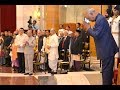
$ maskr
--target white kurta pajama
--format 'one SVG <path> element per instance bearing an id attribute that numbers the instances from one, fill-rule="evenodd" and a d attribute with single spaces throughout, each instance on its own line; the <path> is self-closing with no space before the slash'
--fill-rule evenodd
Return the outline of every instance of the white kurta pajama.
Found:
<path id="1" fill-rule="evenodd" d="M 120 48 L 120 42 L 119 44 L 120 40 L 120 33 L 119 35 L 120 31 L 119 26 L 120 20 L 120 16 L 119 16 L 113 20 L 111 27 L 112 34 L 116 42 L 118 47 Z M 117 54 L 116 52 L 115 59 L 115 63 L 114 67 L 116 70 L 117 66 L 117 61 L 119 57 L 120 59 L 120 54 L 119 56 L 120 52 L 118 52 Z"/>
<path id="2" fill-rule="evenodd" d="M 33 73 L 33 63 L 34 53 L 35 39 L 34 37 L 27 37 L 26 40 L 29 44 L 30 45 L 26 45 L 24 50 L 25 58 L 25 73 L 29 73 L 29 74 Z"/>
<path id="3" fill-rule="evenodd" d="M 58 45 L 59 45 L 58 41 L 58 37 L 55 33 L 54 35 L 50 36 L 50 40 L 49 45 L 50 43 L 49 47 L 50 46 L 48 57 L 48 60 L 49 66 L 52 70 L 52 71 L 56 72 L 57 68 L 58 56 L 59 58 L 58 51 Z"/>

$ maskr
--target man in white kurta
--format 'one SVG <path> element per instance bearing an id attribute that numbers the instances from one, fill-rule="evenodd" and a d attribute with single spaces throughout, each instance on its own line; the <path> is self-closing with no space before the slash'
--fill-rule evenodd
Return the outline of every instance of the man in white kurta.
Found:
<path id="1" fill-rule="evenodd" d="M 22 28 L 19 29 L 19 34 L 17 35 L 15 40 L 15 44 L 17 47 L 17 52 L 18 62 L 19 66 L 18 73 L 24 73 L 25 71 L 25 66 L 24 53 L 24 43 L 27 36 L 24 32 L 24 29 Z"/>
<path id="2" fill-rule="evenodd" d="M 120 47 L 120 33 L 119 35 L 120 31 L 120 25 L 119 27 L 120 23 L 120 14 L 119 16 L 120 12 L 118 7 L 114 7 L 113 14 L 114 14 L 113 19 L 111 25 L 111 31 L 114 38 L 116 42 L 118 47 Z M 116 52 L 115 58 L 115 62 L 114 69 L 117 69 L 117 65 L 118 61 L 120 58 L 120 52 L 118 52 L 117 54 Z"/>
<path id="3" fill-rule="evenodd" d="M 58 36 L 56 34 L 54 29 L 51 29 L 50 32 L 51 34 L 49 44 L 47 47 L 49 49 L 48 60 L 49 66 L 51 69 L 52 70 L 51 73 L 56 74 L 57 73 L 57 69 L 58 55 L 59 57 L 58 52 L 58 44 L 59 46 L 58 40 Z"/>
<path id="4" fill-rule="evenodd" d="M 30 30 L 28 30 L 27 33 L 28 37 L 26 39 L 24 52 L 25 56 L 25 74 L 23 75 L 28 75 L 26 74 L 32 75 L 33 71 L 33 63 L 34 53 L 35 39 L 32 35 L 32 31 Z"/>

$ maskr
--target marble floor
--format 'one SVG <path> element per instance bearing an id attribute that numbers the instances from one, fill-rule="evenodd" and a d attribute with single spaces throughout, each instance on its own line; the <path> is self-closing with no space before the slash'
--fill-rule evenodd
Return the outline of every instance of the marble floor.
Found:
<path id="1" fill-rule="evenodd" d="M 19 73 L 14 72 L 11 67 L 0 66 L 0 85 L 102 85 L 102 82 L 100 70 L 99 63 L 97 64 L 93 64 L 95 63 L 91 64 L 91 69 L 93 69 L 93 71 L 85 71 L 85 70 L 78 72 L 69 72 L 66 74 L 58 74 L 52 75 L 49 73 L 39 72 L 33 74 L 32 76 L 26 75 Z"/>
<path id="2" fill-rule="evenodd" d="M 100 71 L 88 71 L 86 72 L 68 72 L 68 74 L 59 74 L 51 75 L 50 73 L 46 73 L 46 75 L 43 71 L 43 73 L 40 72 L 35 74 L 31 76 L 18 73 L 0 73 L 0 85 L 101 85 L 102 80 L 101 79 L 101 75 Z"/>
<path id="3" fill-rule="evenodd" d="M 43 73 L 38 73 L 31 76 L 22 74 L 14 73 L 0 73 L 0 85 L 101 85 L 102 80 L 101 77 L 101 73 L 98 71 L 94 71 L 92 72 L 68 72 L 68 74 L 58 74 L 52 75 L 48 73 L 47 74 Z"/>

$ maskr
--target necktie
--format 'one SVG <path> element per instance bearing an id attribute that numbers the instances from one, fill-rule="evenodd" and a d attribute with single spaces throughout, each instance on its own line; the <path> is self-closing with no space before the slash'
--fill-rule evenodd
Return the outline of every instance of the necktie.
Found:
<path id="1" fill-rule="evenodd" d="M 75 37 L 74 42 L 75 43 L 77 39 L 77 37 Z"/>

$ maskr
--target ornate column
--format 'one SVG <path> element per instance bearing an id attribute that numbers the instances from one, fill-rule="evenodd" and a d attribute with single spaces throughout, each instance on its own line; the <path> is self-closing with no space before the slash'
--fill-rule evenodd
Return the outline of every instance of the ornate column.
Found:
<path id="1" fill-rule="evenodd" d="M 54 28 L 57 32 L 59 28 L 59 5 L 45 5 L 44 9 L 45 7 L 45 12 L 44 10 L 45 14 L 44 12 L 45 22 L 45 29 L 49 29 Z"/>
<path id="2" fill-rule="evenodd" d="M 23 22 L 23 15 L 24 17 L 23 12 L 23 7 L 25 6 L 21 5 L 16 5 L 16 28 L 18 29 L 24 26 L 23 24 L 24 20 Z"/>

